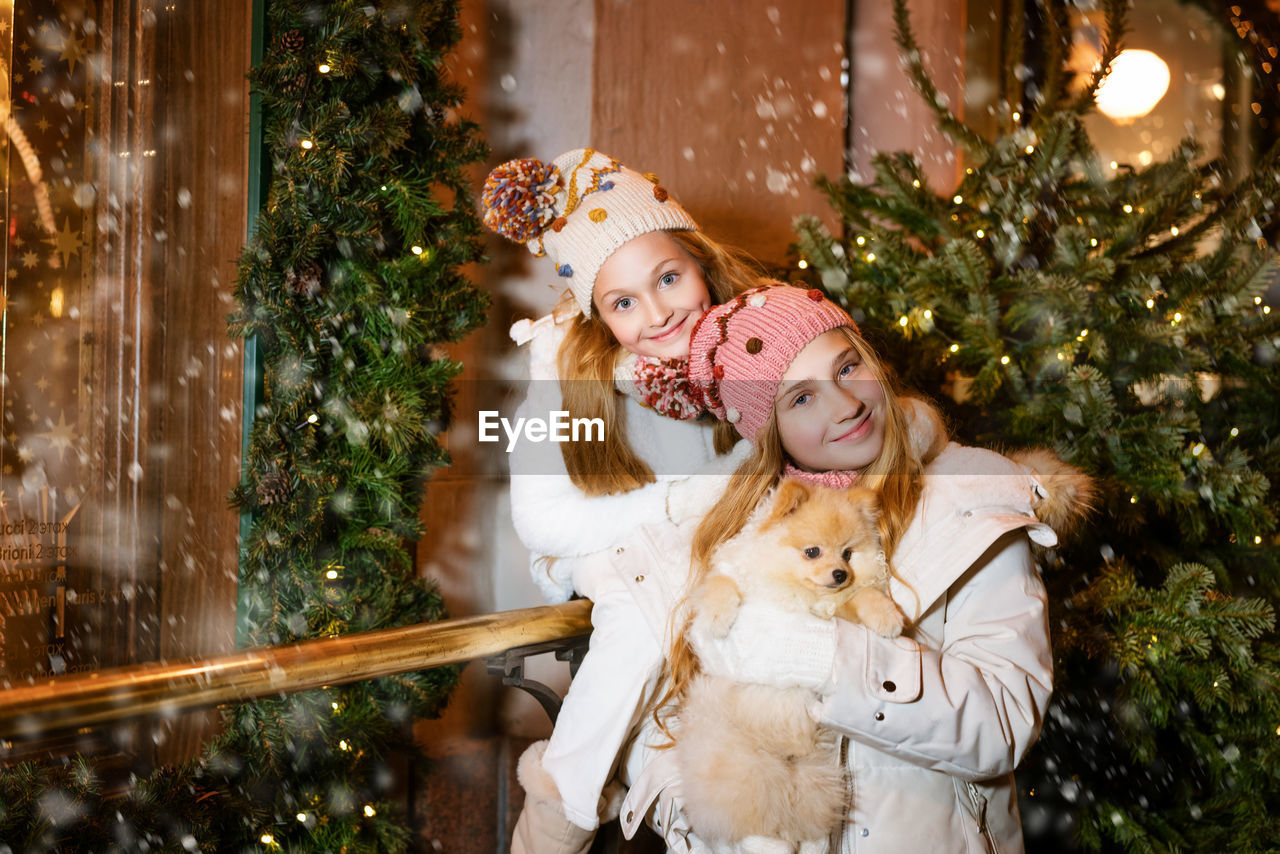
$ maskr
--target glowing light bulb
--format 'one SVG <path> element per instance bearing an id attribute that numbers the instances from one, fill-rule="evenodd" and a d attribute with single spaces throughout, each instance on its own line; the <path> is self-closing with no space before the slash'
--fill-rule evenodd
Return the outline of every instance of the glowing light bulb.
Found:
<path id="1" fill-rule="evenodd" d="M 1259 545 L 1263 542 L 1261 536 L 1256 536 L 1255 535 L 1254 540 L 1255 545 Z"/>
<path id="2" fill-rule="evenodd" d="M 1010 357 L 1006 356 L 1002 356 L 1000 360 L 1002 365 L 1006 365 L 1010 363 Z"/>
<path id="3" fill-rule="evenodd" d="M 1132 213 L 1133 209 L 1133 206 L 1129 204 L 1125 204 L 1122 209 L 1126 213 Z"/>
<path id="4" fill-rule="evenodd" d="M 952 344 L 950 347 L 950 352 L 954 353 L 958 352 L 960 348 L 958 344 Z"/>
<path id="5" fill-rule="evenodd" d="M 1198 443 L 1192 448 L 1192 453 L 1194 456 L 1198 456 L 1204 451 L 1205 447 L 1203 443 Z"/>
<path id="6" fill-rule="evenodd" d="M 1149 113 L 1167 92 L 1171 78 L 1168 65 L 1155 53 L 1145 50 L 1125 49 L 1112 61 L 1109 72 L 1096 91 L 1095 100 L 1100 111 L 1118 124 L 1127 124 Z"/>
<path id="7" fill-rule="evenodd" d="M 1233 427 L 1230 432 L 1231 437 L 1237 437 L 1239 433 L 1239 432 L 1238 428 Z"/>
<path id="8" fill-rule="evenodd" d="M 1090 243 L 1091 247 L 1097 247 L 1099 243 L 1098 239 L 1096 238 L 1091 238 Z"/>
<path id="9" fill-rule="evenodd" d="M 875 253 L 867 253 L 866 258 L 867 262 L 871 263 L 875 261 L 876 257 Z"/>
<path id="10" fill-rule="evenodd" d="M 808 268 L 808 262 L 804 259 L 800 259 L 798 263 L 798 268 L 803 270 Z"/>
<path id="11" fill-rule="evenodd" d="M 1135 495 L 1134 495 L 1130 497 L 1130 503 L 1132 504 L 1136 504 L 1138 500 L 1137 496 Z"/>
<path id="12" fill-rule="evenodd" d="M 327 74 L 331 71 L 331 67 L 327 64 L 323 63 L 318 66 L 319 73 L 323 74 Z"/>
<path id="13" fill-rule="evenodd" d="M 422 255 L 424 250 L 421 246 L 417 245 L 413 245 L 411 248 L 411 252 L 416 255 Z"/>
<path id="14" fill-rule="evenodd" d="M 364 812 L 367 817 L 372 817 L 376 815 L 376 811 L 372 805 L 366 804 L 364 807 Z"/>
<path id="15" fill-rule="evenodd" d="M 305 150 L 309 150 L 314 147 L 314 143 L 309 139 L 305 139 L 300 142 L 301 147 Z"/>
<path id="16" fill-rule="evenodd" d="M 920 188 L 921 184 L 921 183 L 918 179 L 914 179 L 912 183 L 913 187 L 916 188 Z"/>
<path id="17" fill-rule="evenodd" d="M 1182 322 L 1183 317 L 1182 312 L 1175 312 L 1173 319 L 1174 323 Z"/>
<path id="18" fill-rule="evenodd" d="M 975 236 L 980 239 L 985 237 L 985 231 L 980 228 L 975 231 Z"/>
<path id="19" fill-rule="evenodd" d="M 301 823 L 305 823 L 307 819 L 307 813 L 299 812 L 296 816 L 297 821 Z"/>
<path id="20" fill-rule="evenodd" d="M 1170 230 L 1173 237 L 1174 236 L 1178 236 L 1180 232 L 1178 226 L 1172 226 Z"/>
<path id="21" fill-rule="evenodd" d="M 345 740 L 340 740 L 339 745 L 340 749 L 344 751 L 350 751 L 350 746 L 348 742 L 344 739 Z"/>
<path id="22" fill-rule="evenodd" d="M 907 316 L 902 316 L 899 320 L 899 325 L 903 327 L 907 326 L 909 322 Z"/>
<path id="23" fill-rule="evenodd" d="M 1154 299 L 1149 298 L 1146 302 L 1146 306 L 1150 309 L 1154 307 Z"/>
<path id="24" fill-rule="evenodd" d="M 924 319 L 932 319 L 932 314 L 931 310 L 927 309 L 923 312 Z"/>
<path id="25" fill-rule="evenodd" d="M 319 419 L 315 413 L 308 414 L 307 422 L 311 424 L 317 423 Z"/>
<path id="26" fill-rule="evenodd" d="M 1032 154 L 1034 151 L 1034 145 L 1027 145 L 1024 150 L 1026 154 Z"/>
<path id="27" fill-rule="evenodd" d="M 953 197 L 954 204 L 958 205 L 963 203 L 963 195 L 958 194 Z"/>
<path id="28" fill-rule="evenodd" d="M 274 843 L 274 838 L 272 834 L 268 833 L 263 833 L 260 837 L 260 842 L 266 845 L 270 845 Z"/>
<path id="29" fill-rule="evenodd" d="M 331 569 L 326 572 L 326 576 L 329 580 L 333 580 L 338 578 L 338 574 L 336 570 Z"/>
<path id="30" fill-rule="evenodd" d="M 860 234 L 856 239 L 856 244 L 859 246 L 863 246 L 866 242 L 866 238 Z"/>

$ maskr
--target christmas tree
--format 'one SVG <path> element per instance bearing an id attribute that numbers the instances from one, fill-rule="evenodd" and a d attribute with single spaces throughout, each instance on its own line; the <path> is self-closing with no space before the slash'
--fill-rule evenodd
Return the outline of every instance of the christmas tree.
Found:
<path id="1" fill-rule="evenodd" d="M 444 614 L 438 591 L 416 575 L 411 543 L 423 534 L 419 514 L 425 477 L 450 460 L 436 437 L 447 426 L 449 382 L 462 368 L 438 348 L 482 324 L 487 301 L 458 270 L 482 254 L 467 168 L 485 155 L 477 127 L 456 114 L 464 92 L 448 79 L 445 60 L 460 36 L 456 2 L 270 0 L 266 5 L 265 55 L 250 76 L 261 102 L 267 194 L 240 265 L 232 333 L 249 339 L 248 348 L 262 366 L 263 380 L 235 503 L 250 521 L 242 544 L 240 638 L 242 645 L 280 644 L 439 619 Z M 227 712 L 224 732 L 197 762 L 132 781 L 122 795 L 106 796 L 93 762 L 81 756 L 54 768 L 23 764 L 0 777 L 0 841 L 23 851 L 79 850 L 402 851 L 411 833 L 397 804 L 395 763 L 415 758 L 412 721 L 440 712 L 458 675 L 452 667 L 243 703 Z"/>
<path id="2" fill-rule="evenodd" d="M 899 46 L 916 87 L 936 114 L 939 126 L 964 150 L 968 167 L 958 189 L 934 190 L 909 154 L 880 154 L 872 184 L 843 178 L 823 183 L 846 228 L 837 238 L 812 219 L 798 223 L 799 249 L 810 277 L 846 306 L 911 387 L 934 394 L 947 410 L 961 442 L 999 448 L 1046 446 L 1099 479 L 1099 505 L 1086 527 L 1040 562 L 1049 593 L 1055 660 L 1055 693 L 1039 744 L 1018 772 L 1028 850 L 1273 851 L 1280 834 L 1280 658 L 1274 619 L 1280 596 L 1275 509 L 1280 482 L 1280 326 L 1264 295 L 1276 278 L 1274 206 L 1280 175 L 1276 150 L 1265 155 L 1248 179 L 1228 187 L 1223 162 L 1205 159 L 1188 139 L 1165 161 L 1106 174 L 1081 123 L 1125 31 L 1125 2 L 1104 2 L 1108 35 L 1099 69 L 1074 89 L 1065 62 L 1070 37 L 1061 3 L 1043 7 L 1048 61 L 1035 86 L 1007 88 L 1000 134 L 987 139 L 949 110 L 925 70 L 903 0 L 895 0 Z M 1014 15 L 1012 44 L 1018 45 L 1024 22 Z"/>

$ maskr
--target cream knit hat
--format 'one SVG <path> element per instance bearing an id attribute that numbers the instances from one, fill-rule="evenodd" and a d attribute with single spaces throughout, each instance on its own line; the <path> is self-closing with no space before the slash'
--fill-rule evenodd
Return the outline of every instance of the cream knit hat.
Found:
<path id="1" fill-rule="evenodd" d="M 584 316 L 592 313 L 592 290 L 600 267 L 615 250 L 632 238 L 654 231 L 698 231 L 696 223 L 669 195 L 653 173 L 642 175 L 606 155 L 589 148 L 565 152 L 550 165 L 531 158 L 512 160 L 494 169 L 487 178 L 481 195 L 484 225 L 507 238 L 525 245 L 536 257 L 549 256 L 568 285 Z"/>

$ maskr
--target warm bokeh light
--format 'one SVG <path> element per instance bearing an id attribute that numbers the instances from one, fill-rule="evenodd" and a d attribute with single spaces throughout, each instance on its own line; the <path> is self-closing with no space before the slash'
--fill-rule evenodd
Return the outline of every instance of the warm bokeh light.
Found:
<path id="1" fill-rule="evenodd" d="M 1127 123 L 1149 113 L 1167 92 L 1171 79 L 1168 65 L 1157 55 L 1151 51 L 1133 49 L 1122 51 L 1111 64 L 1111 70 L 1096 92 L 1095 99 L 1099 110 L 1117 123 Z"/>

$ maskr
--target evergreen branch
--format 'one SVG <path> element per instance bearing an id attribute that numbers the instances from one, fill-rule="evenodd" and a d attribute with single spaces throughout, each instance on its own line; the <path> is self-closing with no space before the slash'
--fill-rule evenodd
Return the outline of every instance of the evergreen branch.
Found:
<path id="1" fill-rule="evenodd" d="M 989 154 L 990 144 L 961 120 L 956 115 L 946 104 L 923 65 L 922 55 L 910 25 L 910 18 L 906 0 L 894 0 L 895 37 L 912 83 L 936 116 L 939 129 L 977 158 L 984 159 Z"/>

